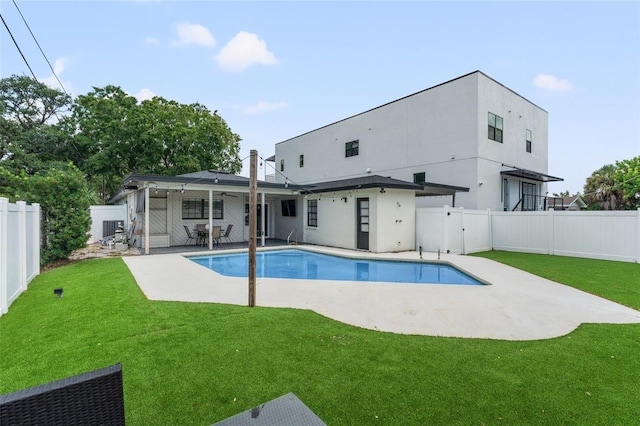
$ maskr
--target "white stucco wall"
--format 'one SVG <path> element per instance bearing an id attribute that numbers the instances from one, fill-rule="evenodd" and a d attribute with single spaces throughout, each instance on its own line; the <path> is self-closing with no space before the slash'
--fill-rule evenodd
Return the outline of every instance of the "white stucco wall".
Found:
<path id="1" fill-rule="evenodd" d="M 373 202 L 376 212 L 376 222 L 372 222 L 374 225 L 375 233 L 371 236 L 370 245 L 370 250 L 374 252 L 395 252 L 415 250 L 415 197 L 412 191 L 402 191 L 386 190 L 385 194 L 374 193 Z"/>
<path id="2" fill-rule="evenodd" d="M 111 221 L 115 220 L 122 221 L 124 229 L 127 229 L 128 225 L 127 216 L 126 205 L 95 205 L 90 207 L 91 224 L 88 243 L 94 243 L 100 240 L 104 237 L 103 232 L 103 221 Z"/>
<path id="3" fill-rule="evenodd" d="M 370 211 L 369 252 L 393 252 L 411 250 L 415 249 L 415 197 L 413 191 L 387 189 L 385 193 L 380 193 L 378 188 L 369 190 L 359 190 L 355 192 L 344 191 L 319 195 L 308 195 L 304 200 L 304 221 L 303 232 L 304 242 L 314 244 L 353 249 L 357 247 L 356 237 L 357 221 L 357 198 L 369 198 Z M 318 199 L 318 227 L 307 227 L 307 200 Z"/>
<path id="4" fill-rule="evenodd" d="M 280 160 L 284 160 L 285 167 L 281 174 L 276 174 L 276 179 L 283 182 L 286 177 L 297 183 L 304 184 L 362 176 L 370 173 L 413 182 L 413 173 L 426 172 L 426 181 L 469 188 L 469 192 L 456 194 L 456 207 L 502 210 L 502 178 L 499 171 L 508 170 L 503 164 L 548 174 L 548 113 L 482 73 L 475 72 L 282 142 L 276 145 L 276 167 L 280 168 Z M 488 112 L 496 114 L 503 118 L 504 143 L 488 140 Z M 345 158 L 345 142 L 359 140 L 359 155 Z M 532 130 L 532 153 L 526 153 L 526 129 Z M 299 155 L 304 155 L 304 167 L 299 166 Z M 544 186 L 538 183 L 542 196 L 546 191 Z"/>
<path id="5" fill-rule="evenodd" d="M 273 202 L 274 209 L 274 228 L 272 233 L 272 237 L 277 239 L 286 240 L 290 233 L 295 229 L 295 231 L 291 236 L 291 242 L 301 242 L 303 237 L 303 221 L 304 217 L 303 198 L 299 196 L 280 197 Z M 286 200 L 295 200 L 296 206 L 296 216 L 283 216 L 281 200 Z"/>

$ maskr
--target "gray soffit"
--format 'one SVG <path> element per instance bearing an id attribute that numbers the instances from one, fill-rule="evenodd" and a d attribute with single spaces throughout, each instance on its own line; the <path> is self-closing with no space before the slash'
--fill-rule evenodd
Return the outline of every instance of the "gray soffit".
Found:
<path id="1" fill-rule="evenodd" d="M 514 170 L 501 171 L 501 175 L 505 175 L 510 176 L 533 180 L 543 182 L 549 182 L 564 181 L 563 178 L 556 177 L 542 173 L 519 168 L 515 168 Z"/>
<path id="2" fill-rule="evenodd" d="M 464 187 L 456 186 L 434 183 L 428 182 L 424 182 L 422 191 L 419 192 L 415 195 L 420 196 L 432 196 L 453 195 L 457 192 L 469 192 L 469 187 Z"/>

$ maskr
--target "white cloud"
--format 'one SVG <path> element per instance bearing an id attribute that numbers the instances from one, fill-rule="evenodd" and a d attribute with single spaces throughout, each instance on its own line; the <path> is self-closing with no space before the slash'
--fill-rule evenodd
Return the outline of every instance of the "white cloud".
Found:
<path id="1" fill-rule="evenodd" d="M 193 24 L 186 22 L 175 24 L 175 30 L 179 39 L 171 41 L 172 46 L 184 46 L 192 44 L 201 45 L 207 47 L 215 47 L 216 41 L 207 28 L 198 24 Z"/>
<path id="2" fill-rule="evenodd" d="M 288 107 L 288 103 L 284 102 L 273 102 L 259 101 L 257 104 L 243 108 L 243 113 L 250 115 L 255 115 L 264 114 L 281 109 Z"/>
<path id="3" fill-rule="evenodd" d="M 220 68 L 226 71 L 242 71 L 255 64 L 268 65 L 276 64 L 277 60 L 272 52 L 268 52 L 265 40 L 260 40 L 256 34 L 241 31 L 230 41 L 222 48 L 220 52 L 215 58 Z"/>
<path id="4" fill-rule="evenodd" d="M 147 88 L 143 88 L 136 94 L 133 96 L 140 102 L 141 102 L 145 100 L 151 100 L 156 94 L 151 90 Z"/>
<path id="5" fill-rule="evenodd" d="M 147 36 L 144 41 L 146 43 L 144 44 L 158 45 L 160 44 L 160 40 L 152 36 Z"/>
<path id="6" fill-rule="evenodd" d="M 54 73 L 47 77 L 41 79 L 42 82 L 48 86 L 55 89 L 65 90 L 68 94 L 72 92 L 71 83 L 62 80 L 61 75 L 66 69 L 66 65 L 70 62 L 68 58 L 64 57 L 55 60 L 53 67 Z M 59 78 L 65 88 L 63 88 L 58 81 Z"/>
<path id="7" fill-rule="evenodd" d="M 572 84 L 566 79 L 559 79 L 553 75 L 547 74 L 540 74 L 534 78 L 534 85 L 539 88 L 551 90 L 556 91 L 568 91 L 573 88 Z"/>

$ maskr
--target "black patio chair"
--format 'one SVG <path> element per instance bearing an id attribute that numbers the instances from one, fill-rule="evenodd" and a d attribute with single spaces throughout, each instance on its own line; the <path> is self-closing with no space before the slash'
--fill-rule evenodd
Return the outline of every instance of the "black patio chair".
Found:
<path id="1" fill-rule="evenodd" d="M 0 425 L 29 426 L 45 425 L 50 426 L 103 425 L 116 426 L 125 425 L 125 415 L 121 363 L 111 366 L 63 379 L 36 386 L 0 396 Z"/>
<path id="2" fill-rule="evenodd" d="M 187 225 L 183 225 L 184 228 L 188 238 L 187 239 L 186 243 L 185 241 L 185 246 L 187 246 L 191 240 L 195 241 L 197 245 L 198 241 L 198 237 L 193 235 L 191 231 Z"/>
<path id="3" fill-rule="evenodd" d="M 233 227 L 233 224 L 229 224 L 226 229 L 225 233 L 220 237 L 225 240 L 226 240 L 227 244 L 231 242 L 230 238 L 230 234 Z"/>

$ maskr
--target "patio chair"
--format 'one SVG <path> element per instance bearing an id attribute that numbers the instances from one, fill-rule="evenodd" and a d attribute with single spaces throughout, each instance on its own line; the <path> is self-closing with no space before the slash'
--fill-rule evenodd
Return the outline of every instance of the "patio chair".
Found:
<path id="1" fill-rule="evenodd" d="M 230 236 L 231 231 L 233 226 L 233 224 L 229 224 L 225 232 L 222 236 L 223 239 L 226 240 L 227 243 L 231 243 Z"/>
<path id="2" fill-rule="evenodd" d="M 184 228 L 188 238 L 187 239 L 186 243 L 185 241 L 185 246 L 187 246 L 191 240 L 195 241 L 197 243 L 198 241 L 197 236 L 194 236 L 191 231 L 187 225 L 183 225 Z"/>
<path id="3" fill-rule="evenodd" d="M 119 363 L 108 367 L 95 370 L 75 376 L 39 385 L 0 396 L 0 424 L 17 426 L 50 425 L 70 426 L 81 425 L 125 425 L 125 414 L 122 375 L 122 367 Z"/>
<path id="4" fill-rule="evenodd" d="M 221 231 L 221 226 L 213 226 L 212 229 L 211 233 L 212 243 L 219 246 L 220 245 Z"/>
<path id="5" fill-rule="evenodd" d="M 200 244 L 205 245 L 207 240 L 208 234 L 208 225 L 206 224 L 197 224 L 195 230 L 194 230 L 197 234 L 197 244 Z"/>

